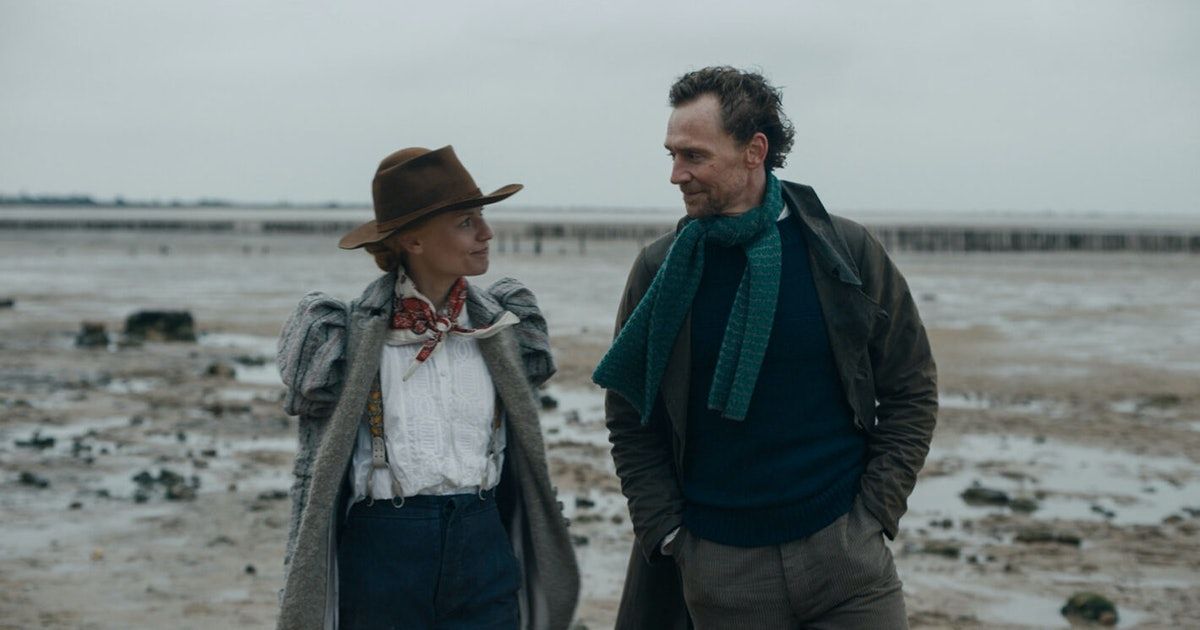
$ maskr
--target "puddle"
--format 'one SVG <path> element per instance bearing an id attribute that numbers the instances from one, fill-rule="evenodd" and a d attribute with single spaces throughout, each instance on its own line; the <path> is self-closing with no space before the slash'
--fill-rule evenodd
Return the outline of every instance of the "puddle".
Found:
<path id="1" fill-rule="evenodd" d="M 130 421 L 128 416 L 110 416 L 101 418 L 80 419 L 66 425 L 56 425 L 23 423 L 0 428 L 0 442 L 3 442 L 3 449 L 16 448 L 14 441 L 28 441 L 36 432 L 40 438 L 55 438 L 55 445 L 45 451 L 66 452 L 71 450 L 73 440 L 77 438 L 88 438 L 91 433 L 98 433 L 111 428 L 129 426 Z M 37 449 L 21 447 L 22 451 L 38 453 Z M 108 443 L 102 440 L 96 441 Z"/>
<path id="2" fill-rule="evenodd" d="M 207 333 L 201 335 L 198 340 L 199 345 L 210 347 L 242 349 L 250 356 L 264 357 L 266 361 L 261 365 L 250 365 L 234 364 L 235 378 L 238 382 L 257 385 L 281 385 L 281 379 L 274 360 L 277 350 L 277 338 L 242 334 L 218 333 Z"/>
<path id="3" fill-rule="evenodd" d="M 277 368 L 272 361 L 260 366 L 235 365 L 235 380 L 242 383 L 260 385 L 272 385 L 282 387 L 282 380 Z"/>
<path id="4" fill-rule="evenodd" d="M 1049 417 L 1063 417 L 1068 413 L 1069 407 L 1061 402 L 1043 399 L 1031 399 L 1011 402 L 967 393 L 939 393 L 939 408 L 966 410 L 991 410 Z"/>
<path id="5" fill-rule="evenodd" d="M 277 351 L 277 339 L 273 337 L 243 334 L 221 333 L 202 333 L 198 338 L 197 344 L 205 347 L 232 348 L 244 349 L 253 354 L 268 357 L 273 359 Z"/>
<path id="6" fill-rule="evenodd" d="M 953 576 L 907 573 L 902 576 L 905 590 L 914 594 L 930 591 L 941 593 L 941 598 L 951 593 L 963 596 L 974 603 L 970 610 L 980 621 L 1036 628 L 1069 628 L 1073 626 L 1059 612 L 1067 599 L 1076 591 L 1085 589 L 1073 587 L 1064 587 L 1053 595 L 1014 592 L 1010 586 L 994 587 L 976 581 Z M 1119 627 L 1135 626 L 1147 617 L 1145 612 L 1118 607 Z"/>
<path id="7" fill-rule="evenodd" d="M 549 387 L 541 393 L 553 396 L 558 402 L 557 409 L 540 411 L 540 418 L 547 443 L 551 445 L 564 442 L 579 443 L 608 448 L 608 433 L 604 423 L 604 393 L 601 389 L 565 388 Z"/>
<path id="8" fill-rule="evenodd" d="M 1053 440 L 1039 441 L 1028 438 L 971 435 L 950 442 L 935 439 L 928 462 L 949 461 L 952 474 L 924 477 L 919 481 L 909 503 L 913 512 L 924 517 L 974 518 L 1007 508 L 968 506 L 958 495 L 977 481 L 983 486 L 1004 491 L 1011 496 L 1032 496 L 1039 492 L 1046 493 L 1033 517 L 1044 519 L 1104 520 L 1106 516 L 1091 509 L 1097 506 L 1114 514 L 1111 520 L 1117 524 L 1157 524 L 1183 507 L 1200 504 L 1200 467 L 1188 459 L 1180 457 L 1154 457 L 1107 449 L 1081 446 Z"/>
<path id="9" fill-rule="evenodd" d="M 149 392 L 161 386 L 163 380 L 156 378 L 131 378 L 129 379 L 117 379 L 110 382 L 103 387 L 105 391 L 116 394 L 139 394 Z"/>

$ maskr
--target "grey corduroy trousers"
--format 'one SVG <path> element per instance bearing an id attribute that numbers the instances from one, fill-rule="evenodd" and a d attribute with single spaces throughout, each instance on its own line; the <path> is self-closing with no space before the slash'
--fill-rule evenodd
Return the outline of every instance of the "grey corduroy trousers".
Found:
<path id="1" fill-rule="evenodd" d="M 891 554 L 882 538 L 882 527 L 857 499 L 851 511 L 807 538 L 778 545 L 748 548 L 728 546 L 701 539 L 683 529 L 670 546 L 681 573 L 685 599 L 696 630 L 746 629 L 750 628 L 831 630 L 856 629 L 887 630 L 908 628 L 901 586 Z"/>

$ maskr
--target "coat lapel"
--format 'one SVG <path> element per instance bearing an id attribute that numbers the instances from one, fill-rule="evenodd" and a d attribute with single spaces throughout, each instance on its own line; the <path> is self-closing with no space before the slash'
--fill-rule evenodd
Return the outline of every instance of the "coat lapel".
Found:
<path id="1" fill-rule="evenodd" d="M 686 434 L 686 418 L 688 403 L 690 376 L 690 326 L 691 316 L 690 309 L 684 318 L 677 336 L 660 385 L 660 394 L 676 435 L 682 441 Z"/>

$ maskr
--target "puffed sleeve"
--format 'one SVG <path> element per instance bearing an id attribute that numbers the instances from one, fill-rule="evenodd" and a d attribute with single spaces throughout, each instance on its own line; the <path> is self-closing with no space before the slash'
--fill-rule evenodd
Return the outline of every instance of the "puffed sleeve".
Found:
<path id="1" fill-rule="evenodd" d="M 498 302 L 503 309 L 513 313 L 520 319 L 520 323 L 514 326 L 515 334 L 526 375 L 531 385 L 536 388 L 550 378 L 557 370 L 550 348 L 547 323 L 531 290 L 520 282 L 511 278 L 503 278 L 491 285 L 486 292 Z"/>
<path id="2" fill-rule="evenodd" d="M 320 292 L 311 292 L 303 297 L 281 332 L 276 360 L 285 389 L 284 409 L 287 414 L 323 418 L 332 414 L 340 389 L 343 374 L 348 308 L 344 303 Z"/>

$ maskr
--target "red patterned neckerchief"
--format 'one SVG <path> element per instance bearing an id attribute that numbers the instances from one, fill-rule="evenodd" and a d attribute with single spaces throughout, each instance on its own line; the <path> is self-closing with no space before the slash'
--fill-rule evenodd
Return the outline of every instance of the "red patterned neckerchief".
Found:
<path id="1" fill-rule="evenodd" d="M 401 270 L 397 280 L 394 307 L 387 343 L 391 345 L 406 345 L 421 342 L 421 348 L 402 378 L 406 381 L 417 368 L 433 354 L 447 336 L 452 334 L 478 338 L 490 337 L 503 329 L 520 321 L 512 312 L 505 311 L 497 321 L 486 327 L 476 328 L 465 327 L 458 323 L 467 299 L 468 283 L 464 277 L 460 277 L 452 286 L 449 292 L 444 314 L 436 312 L 430 300 L 420 293 L 405 272 Z"/>

